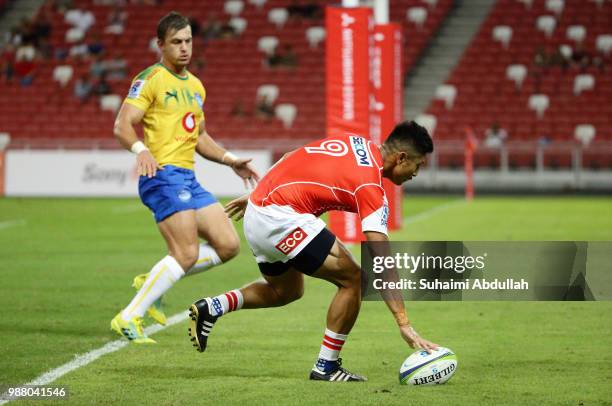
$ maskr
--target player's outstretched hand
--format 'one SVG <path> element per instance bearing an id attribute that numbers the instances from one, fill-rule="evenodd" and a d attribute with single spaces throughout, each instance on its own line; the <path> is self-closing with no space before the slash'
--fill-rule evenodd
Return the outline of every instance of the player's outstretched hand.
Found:
<path id="1" fill-rule="evenodd" d="M 248 187 L 254 188 L 256 184 L 260 179 L 259 175 L 250 163 L 253 159 L 242 159 L 240 158 L 232 162 L 231 166 L 235 173 L 243 179 L 246 188 L 248 189 Z"/>
<path id="2" fill-rule="evenodd" d="M 419 336 L 419 334 L 415 331 L 413 327 L 409 325 L 400 326 L 400 332 L 405 341 L 413 348 L 420 348 L 425 350 L 429 353 L 438 348 L 438 345 L 427 340 Z"/>
<path id="3" fill-rule="evenodd" d="M 229 202 L 225 207 L 225 211 L 229 217 L 234 219 L 236 221 L 242 219 L 245 213 L 248 201 L 249 194 L 240 197 Z"/>
<path id="4" fill-rule="evenodd" d="M 137 155 L 137 172 L 139 176 L 146 176 L 150 178 L 156 175 L 157 170 L 163 170 L 163 167 L 159 165 L 155 159 L 152 155 L 149 150 L 144 150 Z"/>

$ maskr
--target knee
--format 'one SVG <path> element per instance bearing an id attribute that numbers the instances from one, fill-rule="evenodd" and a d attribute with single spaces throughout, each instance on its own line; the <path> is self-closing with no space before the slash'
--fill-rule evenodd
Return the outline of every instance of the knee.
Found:
<path id="1" fill-rule="evenodd" d="M 303 296 L 304 292 L 304 288 L 303 284 L 298 286 L 294 286 L 290 289 L 283 289 L 281 290 L 277 289 L 277 295 L 279 296 L 279 300 L 281 305 L 285 305 L 297 300 L 298 300 Z"/>
<path id="2" fill-rule="evenodd" d="M 185 272 L 192 268 L 196 263 L 198 259 L 199 251 L 198 245 L 190 245 L 186 247 L 181 247 L 170 253 L 181 266 Z"/>
<path id="3" fill-rule="evenodd" d="M 239 240 L 237 236 L 233 236 L 219 243 L 215 244 L 214 248 L 222 262 L 226 262 L 238 255 L 240 249 L 240 245 Z"/>
<path id="4" fill-rule="evenodd" d="M 361 291 L 362 277 L 362 272 L 359 266 L 349 267 L 345 269 L 338 281 L 338 285 L 343 288 Z"/>

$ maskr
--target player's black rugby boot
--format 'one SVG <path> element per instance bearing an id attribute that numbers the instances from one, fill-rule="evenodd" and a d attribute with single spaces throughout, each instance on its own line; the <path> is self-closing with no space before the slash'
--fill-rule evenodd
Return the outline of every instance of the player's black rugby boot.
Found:
<path id="1" fill-rule="evenodd" d="M 367 378 L 350 372 L 345 369 L 341 367 L 342 359 L 338 359 L 335 368 L 334 368 L 327 372 L 321 370 L 315 365 L 311 371 L 310 376 L 310 380 L 317 380 L 335 382 L 346 382 L 367 381 Z"/>
<path id="2" fill-rule="evenodd" d="M 192 304 L 189 309 L 190 325 L 188 332 L 194 347 L 196 347 L 199 352 L 204 352 L 206 348 L 208 337 L 218 317 L 213 316 L 211 310 L 211 298 L 204 298 Z"/>

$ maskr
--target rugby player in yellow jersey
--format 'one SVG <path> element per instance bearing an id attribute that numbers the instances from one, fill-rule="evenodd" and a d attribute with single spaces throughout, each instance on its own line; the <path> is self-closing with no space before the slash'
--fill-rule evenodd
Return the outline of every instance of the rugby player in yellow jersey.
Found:
<path id="1" fill-rule="evenodd" d="M 203 271 L 233 258 L 239 252 L 239 239 L 231 222 L 213 195 L 200 186 L 194 175 L 194 151 L 209 160 L 230 166 L 237 175 L 253 186 L 259 177 L 250 164 L 251 159 L 241 159 L 220 147 L 205 130 L 203 107 L 206 93 L 201 82 L 187 70 L 192 54 L 192 34 L 188 19 L 173 11 L 160 20 L 157 29 L 158 45 L 162 54 L 161 62 L 147 68 L 135 78 L 114 123 L 114 134 L 122 146 L 136 154 L 137 166 L 140 175 L 139 194 L 142 201 L 153 213 L 161 234 L 167 243 L 168 255 L 163 258 L 146 274 L 136 276 L 133 286 L 139 290 L 133 299 L 111 322 L 111 329 L 135 343 L 155 343 L 142 330 L 142 318 L 146 310 L 158 323 L 165 324 L 166 318 L 161 308 L 161 296 L 183 276 Z M 141 123 L 144 129 L 144 143 L 138 140 L 134 126 Z M 207 241 L 201 245 L 198 236 Z"/>

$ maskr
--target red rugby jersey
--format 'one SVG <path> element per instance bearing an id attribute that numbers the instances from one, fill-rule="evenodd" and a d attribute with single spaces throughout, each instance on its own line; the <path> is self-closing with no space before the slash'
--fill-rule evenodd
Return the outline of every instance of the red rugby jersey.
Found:
<path id="1" fill-rule="evenodd" d="M 272 205 L 289 206 L 298 213 L 310 213 L 318 216 L 330 210 L 338 210 L 358 213 L 363 231 L 375 231 L 387 234 L 388 206 L 382 183 L 382 156 L 377 146 L 363 137 L 351 134 L 346 134 L 315 141 L 297 150 L 271 168 L 259 183 L 250 196 L 251 203 L 261 207 Z"/>

